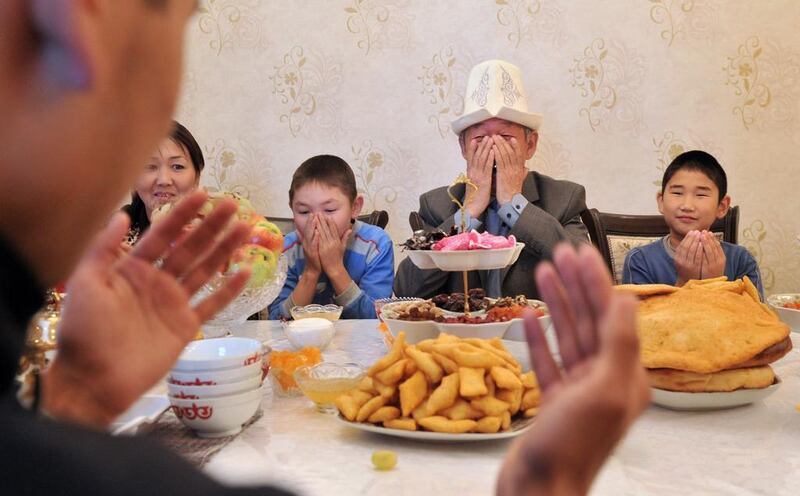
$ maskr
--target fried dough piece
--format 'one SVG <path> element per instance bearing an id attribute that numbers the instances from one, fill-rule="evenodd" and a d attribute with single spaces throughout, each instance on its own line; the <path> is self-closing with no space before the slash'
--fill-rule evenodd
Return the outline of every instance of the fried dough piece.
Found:
<path id="1" fill-rule="evenodd" d="M 475 429 L 477 425 L 477 422 L 473 420 L 452 420 L 439 416 L 433 416 L 418 420 L 419 425 L 428 430 L 433 432 L 450 433 L 466 433 Z"/>
<path id="2" fill-rule="evenodd" d="M 680 290 L 680 288 L 664 284 L 642 284 L 638 285 L 634 284 L 622 284 L 614 286 L 614 289 L 634 294 L 639 297 L 647 297 L 657 295 L 671 294 Z"/>
<path id="3" fill-rule="evenodd" d="M 711 373 L 740 366 L 789 337 L 789 328 L 773 314 L 764 310 L 760 302 L 755 301 L 742 283 L 739 290 L 707 289 L 708 284 L 680 290 L 671 294 L 654 296 L 640 302 L 637 318 L 642 362 L 646 368 L 666 368 L 703 373 Z"/>
<path id="4" fill-rule="evenodd" d="M 459 373 L 453 373 L 443 378 L 440 384 L 431 394 L 427 403 L 427 414 L 433 415 L 442 410 L 448 408 L 454 404 L 459 392 Z"/>
<path id="5" fill-rule="evenodd" d="M 457 345 L 453 350 L 453 360 L 461 367 L 486 368 L 503 365 L 505 363 L 503 359 L 496 355 L 486 350 L 467 344 Z"/>
<path id="6" fill-rule="evenodd" d="M 763 366 L 774 362 L 786 355 L 792 349 L 793 345 L 790 336 L 780 342 L 767 348 L 757 355 L 745 362 L 736 365 L 730 368 L 742 368 Z"/>
<path id="7" fill-rule="evenodd" d="M 498 399 L 492 396 L 485 396 L 471 401 L 470 404 L 475 408 L 483 412 L 488 416 L 500 416 L 504 412 L 509 411 L 510 404 L 504 401 Z"/>
<path id="8" fill-rule="evenodd" d="M 458 365 L 451 359 L 441 354 L 436 352 L 432 352 L 431 354 L 433 358 L 442 368 L 447 374 L 450 374 L 458 371 Z"/>
<path id="9" fill-rule="evenodd" d="M 347 394 L 343 394 L 336 398 L 335 403 L 336 406 L 343 416 L 349 421 L 353 421 L 355 420 L 360 407 L 356 402 L 353 397 Z"/>
<path id="10" fill-rule="evenodd" d="M 373 393 L 370 393 L 356 389 L 349 392 L 347 395 L 351 396 L 355 401 L 359 408 L 377 394 Z"/>
<path id="11" fill-rule="evenodd" d="M 523 396 L 523 389 L 521 388 L 512 390 L 506 389 L 499 389 L 495 395 L 498 399 L 506 402 L 510 404 L 509 410 L 511 415 L 515 415 L 519 412 Z"/>
<path id="12" fill-rule="evenodd" d="M 775 375 L 770 366 L 765 366 L 727 370 L 708 374 L 704 374 L 670 369 L 648 369 L 648 376 L 652 387 L 671 391 L 688 392 L 728 392 L 740 389 L 758 389 L 768 387 L 775 382 Z"/>
<path id="13" fill-rule="evenodd" d="M 384 406 L 375 411 L 373 414 L 368 417 L 367 421 L 374 424 L 378 423 L 382 423 L 396 419 L 400 417 L 400 411 L 398 408 L 391 406 Z"/>
<path id="14" fill-rule="evenodd" d="M 419 370 L 422 370 L 428 378 L 430 382 L 434 384 L 440 382 L 444 374 L 442 368 L 435 360 L 431 354 L 419 350 L 413 346 L 406 347 L 406 353 L 416 364 Z"/>
<path id="15" fill-rule="evenodd" d="M 490 374 L 498 388 L 507 389 L 522 389 L 522 383 L 518 375 L 505 368 L 495 366 L 490 369 Z"/>
<path id="16" fill-rule="evenodd" d="M 478 419 L 484 416 L 484 413 L 477 409 L 471 406 L 469 402 L 461 398 L 458 398 L 453 405 L 439 412 L 440 416 L 445 416 L 451 420 Z"/>
<path id="17" fill-rule="evenodd" d="M 408 359 L 400 359 L 388 367 L 374 375 L 373 379 L 379 381 L 387 386 L 393 386 L 399 382 L 403 377 Z"/>
<path id="18" fill-rule="evenodd" d="M 383 426 L 387 428 L 397 429 L 411 431 L 417 431 L 417 424 L 415 420 L 411 418 L 399 418 L 383 422 Z"/>
<path id="19" fill-rule="evenodd" d="M 538 388 L 538 382 L 535 375 L 533 371 L 529 371 L 520 375 L 520 379 L 524 388 L 529 389 L 534 388 Z"/>
<path id="20" fill-rule="evenodd" d="M 521 410 L 527 410 L 534 407 L 537 407 L 539 404 L 541 396 L 541 392 L 538 388 L 536 389 L 531 389 L 526 391 L 523 395 L 520 407 Z"/>
<path id="21" fill-rule="evenodd" d="M 373 381 L 373 385 L 379 395 L 384 397 L 388 399 L 392 397 L 397 390 L 397 386 L 391 386 L 383 384 L 382 382 L 377 379 Z"/>
<path id="22" fill-rule="evenodd" d="M 459 392 L 462 397 L 471 397 L 484 395 L 488 393 L 488 389 L 484 380 L 484 376 L 485 370 L 482 368 L 459 367 Z"/>
<path id="23" fill-rule="evenodd" d="M 370 368 L 367 373 L 368 376 L 373 376 L 377 373 L 387 368 L 403 358 L 403 351 L 405 347 L 405 332 L 400 332 L 392 345 L 392 347 L 386 355 L 374 363 Z"/>
<path id="24" fill-rule="evenodd" d="M 404 382 L 400 384 L 399 389 L 400 403 L 403 417 L 406 417 L 422 403 L 428 393 L 428 386 L 423 372 L 418 370 L 417 372 Z"/>
<path id="25" fill-rule="evenodd" d="M 355 418 L 357 422 L 364 422 L 368 418 L 380 408 L 384 406 L 387 402 L 387 398 L 380 396 L 376 396 L 364 404 L 359 410 Z"/>
<path id="26" fill-rule="evenodd" d="M 499 431 L 501 427 L 503 421 L 500 416 L 489 416 L 482 418 L 477 421 L 476 431 L 482 433 L 495 433 Z"/>

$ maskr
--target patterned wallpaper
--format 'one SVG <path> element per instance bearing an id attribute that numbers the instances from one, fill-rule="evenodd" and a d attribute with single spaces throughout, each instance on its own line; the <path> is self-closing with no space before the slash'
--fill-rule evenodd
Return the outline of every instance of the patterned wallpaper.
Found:
<path id="1" fill-rule="evenodd" d="M 655 196 L 663 169 L 675 155 L 689 148 L 702 148 L 716 155 L 728 172 L 732 202 L 741 206 L 740 241 L 758 257 L 768 292 L 800 291 L 799 195 L 795 194 L 800 142 L 800 2 L 793 0 L 609 0 L 602 2 L 562 0 L 474 0 L 444 1 L 402 0 L 203 0 L 190 28 L 183 91 L 177 115 L 192 130 L 205 149 L 208 165 L 202 181 L 207 186 L 245 193 L 268 216 L 290 216 L 287 191 L 292 172 L 304 159 L 319 153 L 335 153 L 351 163 L 368 210 L 378 208 L 390 211 L 389 233 L 399 242 L 410 234 L 406 219 L 423 191 L 449 183 L 465 165 L 448 123 L 462 112 L 467 73 L 474 64 L 489 58 L 504 58 L 521 67 L 532 110 L 545 114 L 539 147 L 529 166 L 546 174 L 586 185 L 589 206 L 617 213 L 656 213 Z"/>

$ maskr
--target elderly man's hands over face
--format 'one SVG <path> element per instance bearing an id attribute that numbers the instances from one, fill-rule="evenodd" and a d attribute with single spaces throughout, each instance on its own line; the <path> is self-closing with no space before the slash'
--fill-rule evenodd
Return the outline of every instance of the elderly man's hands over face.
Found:
<path id="1" fill-rule="evenodd" d="M 540 264 L 535 278 L 544 300 L 548 305 L 558 336 L 559 347 L 563 362 L 563 370 L 554 362 L 537 319 L 531 315 L 526 315 L 525 322 L 532 363 L 544 393 L 540 413 L 531 429 L 514 443 L 506 458 L 498 483 L 497 494 L 579 494 L 586 494 L 597 472 L 627 429 L 649 403 L 649 386 L 645 371 L 640 362 L 636 326 L 636 302 L 632 296 L 615 292 L 612 288 L 610 275 L 597 251 L 585 244 L 577 254 L 570 245 L 560 245 L 554 252 L 554 265 L 546 262 Z"/>
<path id="2" fill-rule="evenodd" d="M 469 195 L 469 200 L 466 205 L 468 212 L 473 218 L 477 218 L 485 211 L 489 204 L 491 198 L 493 165 L 495 160 L 495 154 L 492 150 L 492 139 L 489 137 L 475 138 L 466 143 L 467 176 L 478 188 L 477 192 L 470 192 L 471 188 L 466 190 Z"/>
<path id="3" fill-rule="evenodd" d="M 205 192 L 195 192 L 180 202 L 168 217 L 152 226 L 130 253 L 120 256 L 119 244 L 128 227 L 127 217 L 118 213 L 93 242 L 68 283 L 68 298 L 58 330 L 59 353 L 43 377 L 42 406 L 53 417 L 102 429 L 165 375 L 184 347 L 199 330 L 201 324 L 229 303 L 244 288 L 250 273 L 246 269 L 230 278 L 223 288 L 192 308 L 189 299 L 229 257 L 245 238 L 250 229 L 241 222 L 221 233 L 236 210 L 234 202 L 225 202 L 208 215 L 201 225 L 185 237 L 180 236 L 184 228 L 205 201 Z M 162 260 L 161 268 L 155 268 L 154 261 Z"/>
<path id="4" fill-rule="evenodd" d="M 497 167 L 496 186 L 496 198 L 500 205 L 510 202 L 514 195 L 522 192 L 522 186 L 529 170 L 525 167 L 526 155 L 525 143 L 521 143 L 514 137 L 507 139 L 498 135 L 492 137 L 493 142 L 492 149 L 496 158 Z"/>

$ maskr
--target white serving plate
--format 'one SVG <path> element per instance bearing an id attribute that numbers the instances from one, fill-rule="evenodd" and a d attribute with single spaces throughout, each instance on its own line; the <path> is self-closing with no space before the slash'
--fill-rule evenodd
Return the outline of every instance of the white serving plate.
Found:
<path id="1" fill-rule="evenodd" d="M 783 304 L 800 300 L 800 294 L 796 293 L 792 293 L 790 294 L 774 294 L 767 298 L 767 302 L 783 322 L 787 324 L 793 332 L 800 332 L 800 310 L 791 309 L 782 307 Z"/>
<path id="2" fill-rule="evenodd" d="M 502 269 L 516 262 L 525 244 L 518 241 L 515 247 L 498 249 L 484 250 L 450 251 L 418 250 L 408 250 L 409 257 L 418 268 L 425 269 L 437 268 L 443 271 L 461 271 Z"/>
<path id="3" fill-rule="evenodd" d="M 476 338 L 489 339 L 496 337 L 512 341 L 526 341 L 523 320 L 519 318 L 504 322 L 498 322 L 482 324 L 453 324 L 439 323 L 431 320 L 425 321 L 408 321 L 386 318 L 384 316 L 384 321 L 387 325 L 392 335 L 396 337 L 401 331 L 406 331 L 406 340 L 410 345 L 426 339 L 435 338 L 442 332 L 465 338 Z M 544 330 L 548 329 L 552 321 L 549 313 L 539 318 L 539 322 Z M 547 306 L 539 300 L 528 300 L 534 302 L 547 311 Z M 458 316 L 463 314 L 445 311 L 445 316 Z M 393 304 L 384 305 L 384 308 L 391 309 Z M 486 312 L 474 312 L 472 315 L 481 315 Z"/>
<path id="4" fill-rule="evenodd" d="M 462 338 L 470 338 L 489 339 L 497 337 L 502 338 L 515 320 L 522 321 L 522 319 L 513 319 L 510 321 L 479 324 L 453 323 L 452 324 L 433 322 L 437 329 L 441 332 L 453 335 Z"/>
<path id="5" fill-rule="evenodd" d="M 431 320 L 423 321 L 408 321 L 384 318 L 384 322 L 388 327 L 391 334 L 396 338 L 401 331 L 406 332 L 406 342 L 410 344 L 414 344 L 427 339 L 435 338 L 440 334 L 435 322 Z"/>
<path id="6" fill-rule="evenodd" d="M 687 392 L 674 392 L 651 387 L 653 404 L 673 410 L 696 411 L 727 409 L 747 405 L 762 400 L 771 395 L 780 387 L 781 381 L 776 375 L 776 382 L 767 388 L 757 389 L 742 389 L 730 392 L 691 393 Z"/>
<path id="7" fill-rule="evenodd" d="M 524 321 L 521 319 L 512 319 L 511 323 L 503 337 L 503 339 L 513 341 L 527 341 L 524 326 Z M 538 318 L 541 327 L 546 332 L 550 327 L 552 320 L 549 314 L 546 314 Z"/>
<path id="8" fill-rule="evenodd" d="M 528 430 L 532 425 L 536 417 L 528 418 L 518 418 L 512 422 L 509 431 L 485 434 L 481 433 L 472 433 L 456 434 L 440 433 L 425 431 L 409 431 L 397 429 L 392 429 L 367 423 L 350 422 L 339 414 L 336 417 L 337 421 L 349 427 L 368 432 L 397 437 L 427 441 L 464 442 L 486 441 L 512 438 L 518 436 Z"/>
<path id="9" fill-rule="evenodd" d="M 136 402 L 125 412 L 114 421 L 109 428 L 109 432 L 113 435 L 127 435 L 132 436 L 145 430 L 157 421 L 170 405 L 168 398 L 164 395 L 145 395 Z"/>
<path id="10" fill-rule="evenodd" d="M 405 254 L 406 253 L 411 260 L 414 265 L 421 269 L 427 270 L 428 269 L 438 269 L 437 265 L 429 255 L 432 250 L 406 250 Z"/>

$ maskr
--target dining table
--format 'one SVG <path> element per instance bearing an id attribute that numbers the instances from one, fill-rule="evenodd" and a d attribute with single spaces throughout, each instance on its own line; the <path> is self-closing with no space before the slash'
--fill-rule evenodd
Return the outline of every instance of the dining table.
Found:
<path id="1" fill-rule="evenodd" d="M 360 431 L 337 419 L 337 415 L 320 413 L 305 396 L 281 397 L 265 382 L 261 416 L 206 463 L 204 471 L 223 483 L 233 485 L 275 485 L 306 495 L 493 495 L 497 476 L 513 440 L 435 441 L 402 438 Z M 760 401 L 735 408 L 706 411 L 676 411 L 652 405 L 638 419 L 604 465 L 592 487 L 591 494 L 603 495 L 800 494 L 800 355 L 797 334 L 791 334 L 795 348 L 772 366 L 782 381 L 774 394 Z M 356 362 L 366 367 L 388 352 L 377 320 L 339 320 L 332 343 L 323 351 L 323 361 Z M 275 349 L 290 348 L 280 321 L 249 321 L 230 327 L 230 334 L 258 339 Z M 370 463 L 373 452 L 389 449 L 398 455 L 396 468 L 381 472 Z M 510 351 L 528 368 L 527 343 L 505 341 Z"/>

